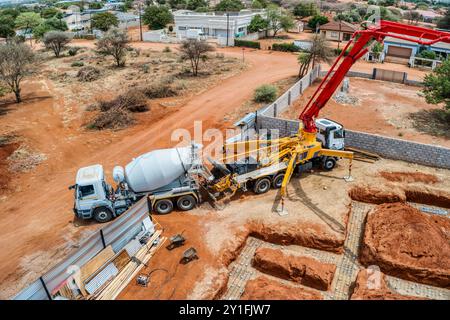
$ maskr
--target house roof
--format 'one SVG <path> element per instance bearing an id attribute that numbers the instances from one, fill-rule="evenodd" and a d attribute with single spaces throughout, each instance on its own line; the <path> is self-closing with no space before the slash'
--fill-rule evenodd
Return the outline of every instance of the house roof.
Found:
<path id="1" fill-rule="evenodd" d="M 358 29 L 358 26 L 345 21 L 332 21 L 320 26 L 320 30 L 340 31 L 345 32 L 353 33 L 354 32 Z"/>

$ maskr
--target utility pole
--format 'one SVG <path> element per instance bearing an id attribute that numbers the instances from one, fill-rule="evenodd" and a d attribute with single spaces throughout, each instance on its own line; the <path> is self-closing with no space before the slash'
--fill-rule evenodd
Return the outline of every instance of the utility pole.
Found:
<path id="1" fill-rule="evenodd" d="M 227 33 L 226 46 L 230 45 L 229 44 L 229 14 L 228 12 L 226 13 L 227 19 L 227 30 L 226 35 Z"/>

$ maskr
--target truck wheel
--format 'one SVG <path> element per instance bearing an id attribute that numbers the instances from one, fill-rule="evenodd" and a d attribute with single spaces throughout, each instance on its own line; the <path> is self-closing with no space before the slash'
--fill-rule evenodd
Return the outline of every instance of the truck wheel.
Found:
<path id="1" fill-rule="evenodd" d="M 328 157 L 323 161 L 322 166 L 323 169 L 328 171 L 332 170 L 335 166 L 336 165 L 336 161 L 335 159 L 331 157 Z"/>
<path id="2" fill-rule="evenodd" d="M 184 195 L 186 196 L 181 196 L 177 201 L 177 206 L 180 210 L 184 211 L 188 211 L 194 208 L 196 204 L 196 202 L 195 198 L 191 195 Z"/>
<path id="3" fill-rule="evenodd" d="M 283 173 L 279 173 L 281 174 L 276 175 L 273 180 L 272 183 L 272 187 L 276 189 L 281 187 L 285 174 Z"/>
<path id="4" fill-rule="evenodd" d="M 171 200 L 165 199 L 160 199 L 162 200 L 158 200 L 155 205 L 155 211 L 159 214 L 166 214 L 170 213 L 173 209 L 173 204 Z"/>
<path id="5" fill-rule="evenodd" d="M 253 189 L 254 193 L 258 194 L 262 194 L 268 192 L 270 188 L 271 184 L 270 179 L 266 177 L 265 177 L 258 179 L 255 184 Z"/>
<path id="6" fill-rule="evenodd" d="M 100 208 L 96 208 L 93 213 L 93 216 L 96 221 L 100 223 L 104 223 L 109 221 L 113 218 L 112 213 L 108 208 L 102 207 L 98 207 Z"/>

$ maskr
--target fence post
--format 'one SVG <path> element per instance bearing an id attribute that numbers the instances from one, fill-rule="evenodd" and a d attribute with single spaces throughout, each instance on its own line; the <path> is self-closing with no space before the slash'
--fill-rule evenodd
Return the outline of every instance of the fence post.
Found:
<path id="1" fill-rule="evenodd" d="M 103 248 L 106 248 L 106 244 L 103 232 L 103 229 L 100 229 L 100 233 L 103 246 Z"/>
<path id="2" fill-rule="evenodd" d="M 49 300 L 53 300 L 47 287 L 44 280 L 43 279 L 42 275 L 39 279 L 44 289 Z"/>
<path id="3" fill-rule="evenodd" d="M 303 92 L 302 91 L 303 82 L 303 79 L 300 80 L 299 91 L 300 96 Z"/>
<path id="4" fill-rule="evenodd" d="M 291 104 L 291 92 L 289 89 L 288 94 L 288 106 L 292 105 Z"/>
<path id="5" fill-rule="evenodd" d="M 376 79 L 377 69 L 378 68 L 373 68 L 372 79 Z"/>
<path id="6" fill-rule="evenodd" d="M 274 110 L 273 108 L 274 112 L 274 115 L 272 116 L 277 117 L 277 103 L 274 103 Z"/>

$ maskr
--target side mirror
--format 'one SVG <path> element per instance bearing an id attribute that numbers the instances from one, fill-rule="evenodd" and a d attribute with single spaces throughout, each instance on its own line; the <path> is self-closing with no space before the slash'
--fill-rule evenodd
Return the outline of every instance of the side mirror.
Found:
<path id="1" fill-rule="evenodd" d="M 67 188 L 70 190 L 75 189 L 76 185 L 72 185 Z"/>

